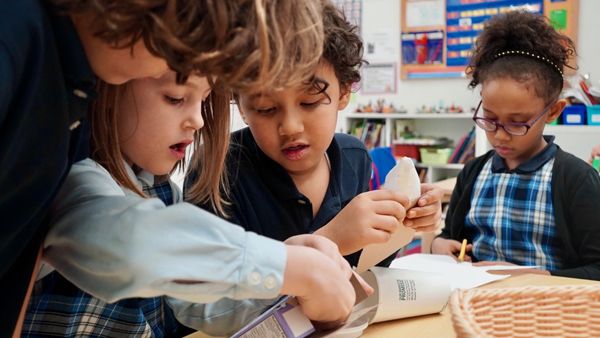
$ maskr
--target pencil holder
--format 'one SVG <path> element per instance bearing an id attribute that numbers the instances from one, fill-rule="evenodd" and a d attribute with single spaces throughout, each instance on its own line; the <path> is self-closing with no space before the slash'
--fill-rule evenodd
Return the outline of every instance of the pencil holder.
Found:
<path id="1" fill-rule="evenodd" d="M 600 284 L 598 285 L 589 285 L 526 287 L 498 289 L 482 289 L 458 290 L 453 293 L 450 300 L 450 307 L 454 329 L 458 337 L 475 337 L 479 338 L 488 337 L 600 337 Z"/>

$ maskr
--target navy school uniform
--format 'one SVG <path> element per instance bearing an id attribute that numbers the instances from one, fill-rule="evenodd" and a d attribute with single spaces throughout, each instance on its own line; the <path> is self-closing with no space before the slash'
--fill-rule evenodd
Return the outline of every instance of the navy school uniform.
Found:
<path id="1" fill-rule="evenodd" d="M 493 150 L 467 163 L 459 175 L 446 217 L 446 225 L 439 237 L 461 241 L 464 237 L 474 245 L 473 260 L 504 260 L 518 264 L 541 266 L 553 275 L 577 278 L 600 280 L 600 230 L 598 224 L 600 217 L 600 179 L 597 172 L 584 161 L 564 151 L 553 142 L 554 137 L 545 137 L 548 144 L 545 149 L 513 170 L 508 170 L 503 161 Z"/>
<path id="2" fill-rule="evenodd" d="M 227 157 L 227 168 L 229 176 L 230 192 L 229 198 L 231 203 L 226 209 L 230 221 L 256 233 L 282 241 L 294 235 L 312 233 L 332 220 L 356 195 L 369 190 L 369 182 L 371 175 L 371 160 L 363 143 L 354 137 L 346 134 L 335 134 L 332 142 L 327 151 L 331 166 L 331 174 L 328 187 L 321 206 L 314 219 L 310 200 L 298 191 L 293 181 L 285 169 L 266 155 L 257 145 L 249 129 L 245 128 L 232 134 L 230 150 Z M 360 251 L 345 257 L 351 265 L 357 266 Z M 196 175 L 192 174 L 187 177 L 185 186 L 189 187 Z M 395 255 L 393 255 L 378 265 L 388 266 Z M 208 203 L 199 206 L 211 212 L 216 213 Z"/>
<path id="3" fill-rule="evenodd" d="M 0 162 L 2 166 L 0 173 L 0 217 L 2 226 L 0 233 L 0 298 L 2 302 L 0 309 L 0 336 L 10 335 L 14 327 L 32 272 L 37 252 L 47 228 L 47 212 L 72 163 L 86 157 L 88 151 L 89 129 L 84 119 L 90 99 L 94 96 L 95 77 L 88 63 L 82 46 L 71 22 L 67 17 L 57 17 L 46 2 L 30 0 L 8 1 L 0 0 Z"/>

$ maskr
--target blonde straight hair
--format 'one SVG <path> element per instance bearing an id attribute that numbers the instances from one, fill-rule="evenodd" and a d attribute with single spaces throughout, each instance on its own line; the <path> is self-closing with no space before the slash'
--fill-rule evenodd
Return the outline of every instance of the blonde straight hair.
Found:
<path id="1" fill-rule="evenodd" d="M 204 158 L 203 167 L 198 169 L 198 178 L 188 192 L 193 200 L 205 202 L 209 200 L 215 209 L 224 214 L 224 199 L 221 192 L 227 192 L 227 179 L 225 167 L 225 158 L 229 144 L 230 120 L 230 96 L 221 91 L 213 91 L 202 104 L 202 116 L 205 122 L 203 128 L 196 131 L 192 148 L 195 154 Z M 111 175 L 119 185 L 136 193 L 142 197 L 147 197 L 131 179 L 127 173 L 124 160 L 124 156 L 121 150 L 116 118 L 119 113 L 118 104 L 122 95 L 127 95 L 128 84 L 118 85 L 111 85 L 101 81 L 98 85 L 98 98 L 91 107 L 91 158 L 104 167 Z M 185 158 L 177 163 L 173 170 L 179 167 L 183 170 Z"/>

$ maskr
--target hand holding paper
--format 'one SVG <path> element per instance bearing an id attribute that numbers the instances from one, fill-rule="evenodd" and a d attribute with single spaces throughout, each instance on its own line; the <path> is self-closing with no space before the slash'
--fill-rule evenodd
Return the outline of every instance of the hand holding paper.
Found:
<path id="1" fill-rule="evenodd" d="M 372 243 L 380 243 L 387 242 L 393 233 L 397 230 L 405 216 L 405 209 L 408 205 L 408 198 L 400 193 L 388 190 L 376 190 L 360 194 L 351 200 L 347 206 L 326 225 L 314 233 L 327 237 L 337 244 L 341 253 L 347 255 L 355 252 Z"/>
<path id="2" fill-rule="evenodd" d="M 442 189 L 430 184 L 421 184 L 421 195 L 416 205 L 407 211 L 407 215 L 404 221 L 404 225 L 421 232 L 429 232 L 434 231 L 438 228 L 442 213 L 441 201 L 444 194 Z"/>
<path id="3" fill-rule="evenodd" d="M 327 239 L 320 236 L 310 235 L 303 235 L 287 241 L 287 262 L 286 266 L 281 294 L 296 296 L 303 313 L 311 320 L 330 322 L 345 320 L 350 313 L 355 303 L 355 291 L 350 282 L 350 278 L 353 273 L 349 265 L 337 251 L 337 246 Z M 316 245 L 320 250 L 314 249 Z M 303 244 L 310 244 L 310 247 Z"/>

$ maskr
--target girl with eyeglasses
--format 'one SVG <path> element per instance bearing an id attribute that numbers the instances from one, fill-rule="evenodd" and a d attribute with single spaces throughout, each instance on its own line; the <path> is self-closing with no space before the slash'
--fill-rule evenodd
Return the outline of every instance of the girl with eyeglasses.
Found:
<path id="1" fill-rule="evenodd" d="M 493 150 L 467 164 L 459 175 L 446 218 L 446 226 L 432 244 L 432 253 L 454 255 L 460 251 L 462 238 L 468 240 L 466 259 L 482 264 L 496 264 L 536 266 L 532 269 L 512 270 L 516 273 L 534 273 L 600 280 L 600 177 L 587 163 L 564 151 L 553 142 L 554 136 L 543 136 L 544 126 L 559 117 L 566 103 L 564 99 L 559 99 L 563 84 L 563 70 L 575 52 L 573 42 L 567 37 L 555 31 L 542 15 L 517 11 L 496 16 L 489 20 L 477 41 L 467 72 L 472 77 L 470 88 L 480 85 L 481 99 L 473 117 L 475 124 L 484 130 Z"/>

